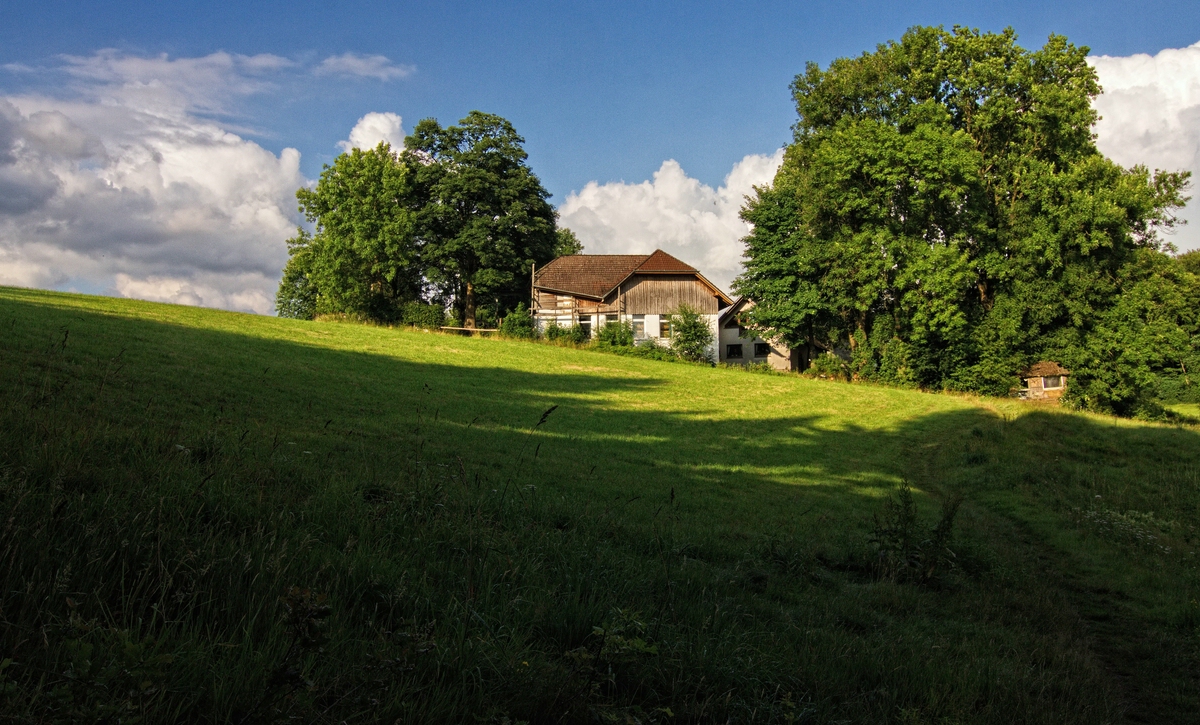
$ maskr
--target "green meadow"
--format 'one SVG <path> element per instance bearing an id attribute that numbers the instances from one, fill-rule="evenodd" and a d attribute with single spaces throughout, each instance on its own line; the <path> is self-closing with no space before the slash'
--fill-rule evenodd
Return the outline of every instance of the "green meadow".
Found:
<path id="1" fill-rule="evenodd" d="M 656 723 L 727 722 L 1062 723 L 1193 722 L 1200 709 L 1200 427 L 1119 420 L 1013 400 L 967 397 L 621 357 L 591 350 L 340 323 L 296 321 L 114 299 L 0 287 L 0 719 L 17 722 L 307 722 Z"/>

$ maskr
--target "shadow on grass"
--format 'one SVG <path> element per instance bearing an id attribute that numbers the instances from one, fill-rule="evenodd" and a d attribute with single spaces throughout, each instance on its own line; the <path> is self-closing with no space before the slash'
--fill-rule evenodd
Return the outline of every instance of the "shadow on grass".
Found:
<path id="1" fill-rule="evenodd" d="M 812 713 L 872 718 L 966 716 L 989 720 L 1097 721 L 1131 703 L 1167 701 L 1141 679 L 1187 661 L 1179 648 L 1111 678 L 1133 689 L 1105 700 L 1107 654 L 1087 653 L 1089 631 L 1065 633 L 1083 586 L 1007 579 L 945 603 L 852 579 L 845 589 L 866 593 L 849 603 L 818 562 L 862 550 L 880 498 L 905 477 L 926 492 L 960 491 L 1017 520 L 1016 543 L 979 537 L 996 569 L 1040 575 L 1005 556 L 1050 556 L 1055 579 L 1072 561 L 1051 539 L 1075 511 L 1154 512 L 1161 522 L 1195 515 L 1200 451 L 1197 432 L 1038 411 L 1008 420 L 971 405 L 910 417 L 895 414 L 896 399 L 871 388 L 845 388 L 846 395 L 879 400 L 882 425 L 850 424 L 830 412 L 751 418 L 706 417 L 687 401 L 663 400 L 680 368 L 642 365 L 627 373 L 547 372 L 426 362 L 4 300 L 0 301 L 0 370 L 12 396 L 33 406 L 23 440 L 3 441 L 0 461 L 46 495 L 46 522 L 27 539 L 54 542 L 46 527 L 60 526 L 74 547 L 36 560 L 20 576 L 45 583 L 46 600 L 10 596 L 5 613 L 39 612 L 7 630 L 10 645 L 44 627 L 92 633 L 69 581 L 101 551 L 137 530 L 148 543 L 135 558 L 151 599 L 94 602 L 124 627 L 159 617 L 218 630 L 225 645 L 242 635 L 255 646 L 237 664 L 257 699 L 231 685 L 233 695 L 207 694 L 235 719 L 252 720 L 304 690 L 302 658 L 292 652 L 317 626 L 322 604 L 301 591 L 287 596 L 287 628 L 247 624 L 254 612 L 276 613 L 283 588 L 312 577 L 370 627 L 347 624 L 356 642 L 384 638 L 395 678 L 413 677 L 412 692 L 440 681 L 445 701 L 424 710 L 395 699 L 386 714 L 449 719 L 487 706 L 490 691 L 505 713 L 538 713 L 578 689 L 586 707 L 559 721 L 613 716 L 602 708 L 670 707 L 697 721 L 761 711 L 782 722 L 797 714 L 788 687 L 807 694 Z M 226 549 L 221 594 L 242 594 L 249 613 L 227 614 L 175 574 L 145 574 L 162 565 L 162 501 L 172 498 L 181 531 L 216 531 L 200 543 Z M 138 493 L 105 529 L 71 508 L 93 494 L 122 497 L 121 486 Z M 649 666 L 633 644 L 643 637 L 674 644 L 676 660 Z M 415 664 L 436 619 L 448 659 L 436 665 Z M 954 631 L 972 645 L 950 660 L 930 660 L 926 653 Z M 633 605 L 651 613 L 675 639 L 609 611 Z M 490 672 L 465 693 L 445 684 L 445 672 Z M 795 395 L 801 411 L 809 386 L 781 378 L 773 393 Z M 182 536 L 173 561 L 187 561 L 203 546 Z M 893 613 L 958 607 L 930 619 Z M 148 645 L 125 632 L 112 651 Z M 603 680 L 601 664 L 622 675 L 638 686 Z M 717 697 L 740 688 L 749 694 L 735 707 Z M 457 523 L 439 523 L 438 506 L 457 510 Z M 408 571 L 425 571 L 424 589 L 407 583 Z M 616 632 L 589 651 L 596 627 Z M 1196 582 L 1191 574 L 1175 582 L 1186 598 Z M 95 578 L 97 592 L 127 570 Z M 503 521 L 509 501 L 526 517 Z M 1111 632 L 1113 662 L 1126 641 Z M 450 484 L 465 490 L 462 502 L 446 497 Z M 731 371 L 720 384 L 754 380 Z M 1011 651 L 989 644 L 1007 635 Z M 223 457 L 245 462 L 221 469 Z M 215 647 L 202 637 L 188 646 Z"/>

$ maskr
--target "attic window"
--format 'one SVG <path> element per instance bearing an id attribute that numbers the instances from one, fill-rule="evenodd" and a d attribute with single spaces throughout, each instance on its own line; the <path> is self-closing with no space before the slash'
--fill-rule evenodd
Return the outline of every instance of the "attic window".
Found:
<path id="1" fill-rule="evenodd" d="M 743 359 L 743 346 L 740 344 L 728 344 L 726 351 L 726 359 Z"/>
<path id="2" fill-rule="evenodd" d="M 1063 380 L 1062 376 L 1055 375 L 1057 376 L 1043 376 L 1042 380 L 1043 382 L 1043 388 L 1048 389 L 1057 389 L 1063 387 Z"/>
<path id="3" fill-rule="evenodd" d="M 754 357 L 768 357 L 771 353 L 771 346 L 767 343 L 755 343 L 754 348 Z"/>

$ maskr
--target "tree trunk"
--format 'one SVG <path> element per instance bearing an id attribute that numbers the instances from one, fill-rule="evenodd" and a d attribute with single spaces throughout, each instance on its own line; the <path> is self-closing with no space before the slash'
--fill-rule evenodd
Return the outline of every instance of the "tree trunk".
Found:
<path id="1" fill-rule="evenodd" d="M 476 328 L 476 307 L 474 286 L 472 282 L 467 280 L 464 307 L 464 315 L 463 326 L 467 328 Z"/>

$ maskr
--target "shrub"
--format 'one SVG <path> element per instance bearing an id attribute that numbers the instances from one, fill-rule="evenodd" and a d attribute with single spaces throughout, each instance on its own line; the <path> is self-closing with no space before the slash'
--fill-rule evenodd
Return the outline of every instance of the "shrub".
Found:
<path id="1" fill-rule="evenodd" d="M 312 320 L 316 315 L 317 289 L 308 276 L 308 271 L 304 264 L 307 256 L 302 253 L 293 257 L 285 268 L 281 282 L 276 295 L 276 310 L 279 317 Z"/>
<path id="2" fill-rule="evenodd" d="M 828 352 L 824 354 L 815 356 L 812 361 L 808 370 L 804 371 L 807 376 L 840 380 L 849 380 L 850 376 L 849 367 L 846 362 L 832 352 Z"/>
<path id="3" fill-rule="evenodd" d="M 446 314 L 444 309 L 441 305 L 418 302 L 409 302 L 404 305 L 401 312 L 401 320 L 404 324 L 420 328 L 431 329 L 437 329 L 446 324 Z"/>
<path id="4" fill-rule="evenodd" d="M 565 327 L 552 320 L 547 326 L 544 333 L 545 338 L 553 342 L 559 342 L 580 345 L 584 344 L 589 341 L 589 336 L 582 326 L 575 324 L 569 327 Z"/>
<path id="5" fill-rule="evenodd" d="M 713 332 L 698 310 L 686 304 L 681 304 L 670 317 L 672 332 L 671 348 L 682 360 L 694 362 L 712 362 L 711 348 L 713 343 Z"/>
<path id="6" fill-rule="evenodd" d="M 607 323 L 600 328 L 596 336 L 597 345 L 604 348 L 613 347 L 631 347 L 635 344 L 632 324 L 627 321 L 615 321 Z"/>
<path id="7" fill-rule="evenodd" d="M 536 331 L 533 318 L 525 304 L 521 302 L 517 308 L 505 316 L 500 326 L 500 332 L 502 336 L 518 339 L 532 339 L 536 337 Z"/>

